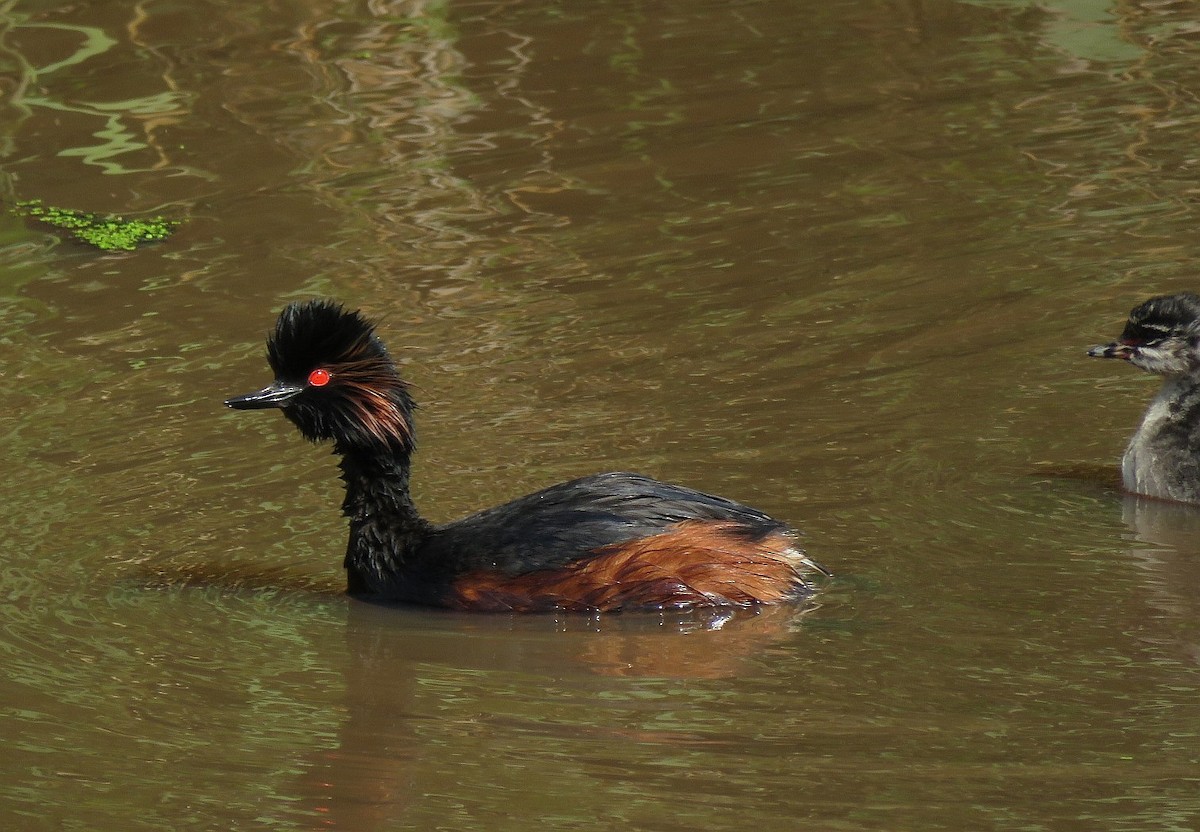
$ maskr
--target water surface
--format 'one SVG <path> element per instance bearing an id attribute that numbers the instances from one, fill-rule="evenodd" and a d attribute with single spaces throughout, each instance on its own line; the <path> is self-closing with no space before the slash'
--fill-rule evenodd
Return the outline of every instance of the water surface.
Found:
<path id="1" fill-rule="evenodd" d="M 1082 353 L 1116 334 L 1128 309 L 1148 294 L 1194 287 L 1198 32 L 1187 5 L 985 2 L 403 2 L 150 3 L 28 3 L 0 7 L 4 195 L 96 211 L 169 214 L 186 222 L 171 241 L 130 254 L 98 255 L 12 216 L 0 216 L 0 362 L 9 475 L 0 487 L 10 521 L 0 568 L 3 737 L 0 820 L 19 829 L 695 829 L 1187 830 L 1200 821 L 1200 542 L 1196 510 L 1122 498 L 1114 487 L 1116 460 L 1153 383 Z M 628 468 L 737 498 L 802 526 L 812 555 L 837 573 L 814 607 L 733 616 L 485 617 L 357 604 L 341 595 L 344 534 L 334 462 L 273 414 L 229 413 L 219 402 L 267 381 L 261 338 L 284 302 L 330 295 L 373 314 L 421 400 L 417 500 L 438 521 L 583 473 Z"/>

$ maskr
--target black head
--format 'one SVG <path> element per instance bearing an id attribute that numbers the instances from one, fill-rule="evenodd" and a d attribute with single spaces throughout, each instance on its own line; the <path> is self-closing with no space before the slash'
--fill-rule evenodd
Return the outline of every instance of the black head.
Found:
<path id="1" fill-rule="evenodd" d="M 290 304 L 282 311 L 267 342 L 267 359 L 276 377 L 273 383 L 260 391 L 228 399 L 226 405 L 235 409 L 259 409 L 277 407 L 312 441 L 333 439 L 340 451 L 363 450 L 375 453 L 387 450 L 411 451 L 413 445 L 412 414 L 414 403 L 384 345 L 374 333 L 374 325 L 358 312 L 350 312 L 334 301 L 315 300 Z"/>
<path id="2" fill-rule="evenodd" d="M 1196 354 L 1200 341 L 1200 296 L 1189 293 L 1153 297 L 1132 309 L 1120 339 L 1110 344 L 1092 347 L 1088 352 L 1089 356 L 1124 359 L 1144 370 L 1163 375 L 1185 375 L 1200 369 L 1200 355 Z"/>

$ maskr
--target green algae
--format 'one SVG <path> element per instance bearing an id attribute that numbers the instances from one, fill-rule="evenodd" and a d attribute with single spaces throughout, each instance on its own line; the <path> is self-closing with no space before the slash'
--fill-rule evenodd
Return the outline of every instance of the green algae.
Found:
<path id="1" fill-rule="evenodd" d="M 180 225 L 179 221 L 170 220 L 160 216 L 142 219 L 129 219 L 119 216 L 98 214 L 45 205 L 39 199 L 16 202 L 16 213 L 33 218 L 41 222 L 67 232 L 73 239 L 104 251 L 131 251 L 143 244 L 164 240 Z"/>

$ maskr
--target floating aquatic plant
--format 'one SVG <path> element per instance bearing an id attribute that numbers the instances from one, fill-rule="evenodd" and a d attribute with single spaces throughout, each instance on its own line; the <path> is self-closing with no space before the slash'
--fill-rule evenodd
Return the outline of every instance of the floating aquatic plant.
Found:
<path id="1" fill-rule="evenodd" d="M 16 202 L 16 212 L 65 231 L 76 240 L 105 251 L 133 250 L 141 244 L 163 240 L 171 234 L 181 223 L 161 217 L 141 219 L 127 219 L 119 216 L 98 214 L 44 205 L 40 199 Z"/>

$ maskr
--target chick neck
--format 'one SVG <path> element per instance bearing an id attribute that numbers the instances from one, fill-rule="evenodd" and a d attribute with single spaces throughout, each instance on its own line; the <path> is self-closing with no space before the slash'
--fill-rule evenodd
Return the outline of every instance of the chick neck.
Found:
<path id="1" fill-rule="evenodd" d="M 1171 500 L 1200 503 L 1200 458 L 1196 455 L 1200 446 L 1200 367 L 1189 373 L 1168 376 L 1147 409 L 1137 430 L 1131 439 L 1122 460 L 1122 474 L 1125 487 L 1132 492 Z"/>

